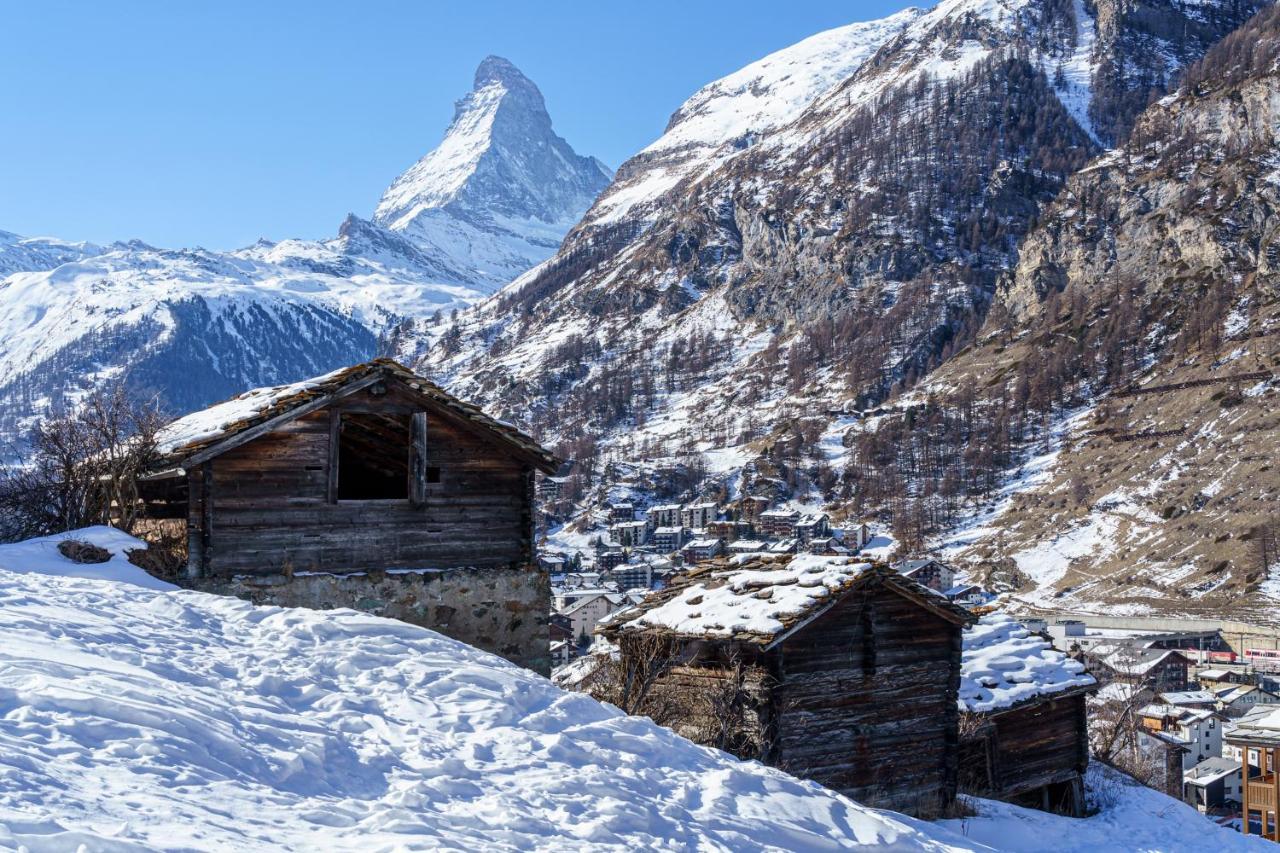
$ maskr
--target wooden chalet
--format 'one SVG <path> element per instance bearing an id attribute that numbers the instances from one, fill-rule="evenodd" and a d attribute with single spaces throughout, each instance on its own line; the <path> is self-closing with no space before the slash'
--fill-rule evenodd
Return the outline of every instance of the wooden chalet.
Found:
<path id="1" fill-rule="evenodd" d="M 1242 805 L 1242 833 L 1256 832 L 1273 841 L 1280 842 L 1280 709 L 1263 706 L 1249 712 L 1239 720 L 1235 728 L 1225 735 L 1225 740 L 1229 745 L 1239 748 L 1241 759 L 1240 767 L 1243 784 Z"/>
<path id="2" fill-rule="evenodd" d="M 959 698 L 961 714 L 961 759 L 960 790 L 966 793 L 1080 817 L 1085 809 L 1083 778 L 1089 758 L 1086 696 L 1097 688 L 1095 679 L 1086 672 L 1083 664 L 1052 648 L 1051 644 L 1003 613 L 991 613 L 965 631 Z"/>
<path id="3" fill-rule="evenodd" d="M 672 725 L 681 734 L 811 779 L 867 804 L 925 816 L 937 816 L 952 802 L 957 790 L 959 749 L 957 728 L 962 628 L 974 619 L 969 613 L 886 567 L 836 557 L 796 556 L 723 559 L 687 572 L 634 608 L 607 618 L 598 631 L 619 645 L 624 667 L 659 643 L 667 646 L 666 664 L 650 690 L 678 702 L 738 685 L 747 699 L 736 715 L 708 721 L 697 708 L 722 708 L 724 703 L 689 704 L 689 716 Z"/>
<path id="4" fill-rule="evenodd" d="M 378 359 L 298 383 L 254 390 L 171 423 L 158 436 L 159 457 L 139 486 L 149 516 L 185 524 L 188 546 L 187 575 L 196 587 L 239 578 L 273 578 L 276 585 L 318 573 L 348 576 L 384 570 L 485 570 L 517 573 L 491 587 L 500 596 L 504 585 L 528 586 L 523 577 L 540 576 L 543 592 L 548 587 L 534 555 L 534 474 L 555 472 L 560 462 L 526 435 L 493 419 L 390 359 Z M 358 606 L 359 591 L 349 582 L 351 601 L 332 591 L 319 601 L 277 593 L 256 595 L 260 600 L 318 606 Z M 488 627 L 481 632 L 491 650 L 507 649 L 508 656 L 523 658 Z M 440 602 L 445 624 L 458 602 Z M 545 637 L 545 612 L 537 632 Z"/>

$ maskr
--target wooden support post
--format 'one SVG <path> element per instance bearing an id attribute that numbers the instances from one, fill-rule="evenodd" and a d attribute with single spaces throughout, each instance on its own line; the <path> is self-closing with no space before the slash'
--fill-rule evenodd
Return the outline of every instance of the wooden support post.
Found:
<path id="1" fill-rule="evenodd" d="M 1280 841 L 1280 818 L 1280 749 L 1271 747 L 1271 806 L 1277 810 L 1271 815 L 1271 841 Z"/>
<path id="2" fill-rule="evenodd" d="M 200 527 L 201 545 L 201 577 L 209 577 L 211 572 L 211 538 L 213 519 L 213 473 L 212 462 L 206 461 L 201 464 L 201 523 Z"/>
<path id="3" fill-rule="evenodd" d="M 1249 777 L 1248 748 L 1246 744 L 1242 749 L 1242 834 L 1249 835 Z"/>
<path id="4" fill-rule="evenodd" d="M 521 520 L 521 544 L 522 558 L 526 565 L 531 565 L 536 562 L 535 545 L 535 530 L 536 520 L 535 503 L 536 499 L 535 484 L 535 473 L 533 468 L 525 467 L 522 473 L 523 506 Z"/>
<path id="5" fill-rule="evenodd" d="M 328 503 L 333 504 L 337 503 L 339 491 L 339 457 L 341 418 L 340 412 L 331 409 L 329 413 L 329 437 L 326 498 Z"/>
<path id="6" fill-rule="evenodd" d="M 427 500 L 428 424 L 426 412 L 414 412 L 411 417 L 411 448 L 409 493 L 411 505 L 418 508 L 425 507 Z"/>

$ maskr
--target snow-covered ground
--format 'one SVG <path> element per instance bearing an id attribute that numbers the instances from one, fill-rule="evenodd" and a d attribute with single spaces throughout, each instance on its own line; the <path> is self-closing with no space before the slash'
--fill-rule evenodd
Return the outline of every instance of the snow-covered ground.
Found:
<path id="1" fill-rule="evenodd" d="M 1086 784 L 1090 806 L 1098 812 L 1087 819 L 1049 818 L 1042 813 L 992 800 L 968 800 L 978 813 L 977 817 L 939 822 L 971 841 L 1012 853 L 1109 853 L 1226 853 L 1230 851 L 1261 851 L 1273 849 L 1272 842 L 1221 828 L 1190 807 L 1102 765 L 1093 764 L 1088 771 Z"/>
<path id="2" fill-rule="evenodd" d="M 154 590 L 176 590 L 175 586 L 152 576 L 127 560 L 128 551 L 147 548 L 145 543 L 121 531 L 106 526 L 97 526 L 9 544 L 0 545 L 0 571 L 57 576 L 68 576 L 115 581 Z M 58 551 L 58 544 L 67 539 L 90 543 L 106 549 L 111 555 L 107 562 L 95 564 L 76 564 Z"/>
<path id="3" fill-rule="evenodd" d="M 866 809 L 817 785 L 695 745 L 649 722 L 555 687 L 545 679 L 425 629 L 349 611 L 326 612 L 257 607 L 239 600 L 191 592 L 158 593 L 115 582 L 0 572 L 0 848 L 36 851 L 176 849 L 260 850 L 529 849 L 834 850 L 866 845 L 899 850 L 972 849 L 916 820 Z"/>
<path id="4" fill-rule="evenodd" d="M 979 799 L 976 818 L 934 824 L 866 808 L 821 787 L 686 741 L 673 733 L 579 694 L 565 693 L 537 675 L 425 629 L 360 613 L 258 607 L 236 599 L 185 591 L 166 592 L 72 575 L 93 568 L 49 561 L 50 538 L 0 550 L 0 849 L 115 851 L 166 849 L 270 850 L 840 850 L 1261 850 L 1266 842 L 1225 831 L 1169 797 L 1094 774 L 1102 809 L 1096 817 L 1075 821 Z M 123 549 L 129 537 L 99 528 L 75 535 Z"/>

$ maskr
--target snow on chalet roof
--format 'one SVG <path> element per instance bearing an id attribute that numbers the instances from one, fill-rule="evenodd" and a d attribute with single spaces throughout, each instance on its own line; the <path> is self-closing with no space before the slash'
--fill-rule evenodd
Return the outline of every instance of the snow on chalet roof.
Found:
<path id="1" fill-rule="evenodd" d="M 1174 691 L 1161 693 L 1160 698 L 1166 703 L 1172 705 L 1183 705 L 1213 703 L 1216 697 L 1212 691 L 1204 690 L 1197 691 Z"/>
<path id="2" fill-rule="evenodd" d="M 788 557 L 744 555 L 716 561 L 693 570 L 673 580 L 670 586 L 647 597 L 643 603 L 600 623 L 606 636 L 653 631 L 686 638 L 731 639 L 768 645 L 786 636 L 849 592 L 873 578 L 904 587 L 949 614 L 955 621 L 966 622 L 972 617 L 917 584 L 904 580 L 887 568 L 841 556 L 803 555 Z"/>
<path id="3" fill-rule="evenodd" d="M 1090 654 L 1112 671 L 1123 675 L 1136 676 L 1144 676 L 1154 668 L 1172 656 L 1182 657 L 1181 653 L 1176 650 L 1141 648 L 1126 644 L 1099 644 L 1091 649 Z"/>
<path id="4" fill-rule="evenodd" d="M 988 712 L 1008 709 L 1043 696 L 1090 688 L 1096 685 L 1095 679 L 1084 671 L 1084 665 L 1056 649 L 1046 640 L 1030 631 L 1007 614 L 992 612 L 964 631 L 959 705 L 963 711 Z"/>
<path id="5" fill-rule="evenodd" d="M 1232 743 L 1240 743 L 1259 744 L 1267 746 L 1280 746 L 1280 707 L 1273 705 L 1263 705 L 1247 712 L 1237 720 L 1234 729 L 1225 733 L 1225 738 Z"/>
<path id="6" fill-rule="evenodd" d="M 1202 786 L 1207 785 L 1241 772 L 1242 768 L 1240 763 L 1234 760 L 1218 756 L 1214 756 L 1206 759 L 1188 770 L 1184 772 L 1184 781 L 1188 783 Z"/>
<path id="7" fill-rule="evenodd" d="M 157 451 L 161 457 L 161 467 L 176 465 L 185 459 L 222 441 L 303 406 L 353 383 L 379 375 L 400 380 L 413 390 L 462 418 L 483 427 L 535 460 L 544 473 L 554 472 L 560 464 L 558 459 L 522 432 L 485 414 L 482 410 L 451 395 L 438 386 L 390 359 L 379 358 L 295 383 L 253 389 L 231 399 L 175 420 L 157 434 Z"/>

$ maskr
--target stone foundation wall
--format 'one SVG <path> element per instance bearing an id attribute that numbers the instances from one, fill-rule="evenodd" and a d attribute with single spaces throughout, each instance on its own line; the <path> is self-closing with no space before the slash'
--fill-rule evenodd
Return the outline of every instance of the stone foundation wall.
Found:
<path id="1" fill-rule="evenodd" d="M 550 585 L 547 573 L 535 567 L 515 569 L 390 570 L 342 574 L 316 573 L 208 578 L 188 582 L 203 591 L 234 596 L 260 604 L 318 609 L 350 608 L 426 627 L 548 676 L 550 671 L 549 634 Z"/>

